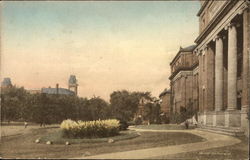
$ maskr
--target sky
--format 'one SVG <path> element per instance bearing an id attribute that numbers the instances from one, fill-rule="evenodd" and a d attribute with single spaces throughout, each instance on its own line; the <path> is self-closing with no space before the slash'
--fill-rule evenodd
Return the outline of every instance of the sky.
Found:
<path id="1" fill-rule="evenodd" d="M 81 97 L 88 97 L 99 96 L 107 101 L 112 92 L 125 89 L 131 91 L 148 91 L 152 93 L 152 96 L 158 97 L 165 88 L 169 88 L 170 63 L 179 50 L 180 46 L 185 47 L 194 44 L 194 40 L 198 35 L 198 18 L 196 15 L 200 7 L 200 2 L 196 1 L 170 1 L 166 2 L 160 1 L 156 2 L 150 1 L 135 2 L 118 1 L 94 2 L 93 1 L 83 2 L 77 1 L 73 2 L 54 2 L 44 1 L 40 2 L 2 2 L 1 25 L 1 81 L 6 77 L 10 77 L 13 84 L 28 89 L 38 89 L 49 86 L 54 87 L 59 82 L 59 87 L 66 88 L 70 74 L 76 75 L 79 85 L 77 94 Z"/>

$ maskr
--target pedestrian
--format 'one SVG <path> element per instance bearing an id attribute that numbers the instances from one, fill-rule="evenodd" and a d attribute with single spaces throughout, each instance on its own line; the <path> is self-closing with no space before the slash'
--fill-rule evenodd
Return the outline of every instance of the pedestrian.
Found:
<path id="1" fill-rule="evenodd" d="M 185 126 L 187 130 L 189 127 L 189 123 L 187 119 L 185 122 Z"/>
<path id="2" fill-rule="evenodd" d="M 28 125 L 28 124 L 25 120 L 24 125 L 26 129 Z"/>

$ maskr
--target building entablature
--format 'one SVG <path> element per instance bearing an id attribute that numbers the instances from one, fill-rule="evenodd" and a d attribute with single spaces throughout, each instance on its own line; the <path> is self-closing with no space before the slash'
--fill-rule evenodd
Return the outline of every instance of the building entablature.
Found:
<path id="1" fill-rule="evenodd" d="M 235 16 L 242 14 L 245 9 L 249 8 L 249 1 L 245 0 L 243 1 L 226 1 L 225 3 L 217 13 L 210 21 L 206 28 L 202 31 L 195 41 L 197 43 L 197 47 L 195 48 L 195 52 L 197 55 L 204 54 L 205 54 L 206 49 L 209 42 L 213 40 L 218 36 L 221 31 L 226 29 L 229 24 L 232 23 L 233 18 L 235 18 Z"/>
<path id="2" fill-rule="evenodd" d="M 173 82 L 177 80 L 182 77 L 192 76 L 193 75 L 193 71 L 191 70 L 187 70 L 189 71 L 181 71 L 169 80 L 171 80 Z"/>
<path id="3" fill-rule="evenodd" d="M 183 67 L 181 66 L 176 69 L 171 75 L 169 78 L 171 80 L 178 74 L 183 71 L 191 71 L 191 72 L 196 68 L 197 68 L 199 64 L 198 60 L 196 61 L 194 61 L 196 62 L 191 65 L 193 66 L 187 67 Z"/>
<path id="4" fill-rule="evenodd" d="M 201 14 L 204 10 L 208 4 L 210 2 L 207 0 L 205 1 L 203 1 L 203 2 L 199 11 L 198 10 L 197 16 L 200 16 Z"/>
<path id="5" fill-rule="evenodd" d="M 199 16 L 199 27 L 200 33 L 208 26 L 211 20 L 213 20 L 213 19 L 221 9 L 225 6 L 228 1 L 206 1 L 203 6 L 202 6 L 200 11 L 198 12 L 197 16 Z"/>

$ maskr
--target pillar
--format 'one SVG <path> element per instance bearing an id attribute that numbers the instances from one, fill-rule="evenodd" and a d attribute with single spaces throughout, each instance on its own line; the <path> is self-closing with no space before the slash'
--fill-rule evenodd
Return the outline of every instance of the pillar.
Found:
<path id="1" fill-rule="evenodd" d="M 243 62 L 242 79 L 242 110 L 244 111 L 248 110 L 249 106 L 249 92 L 248 92 L 250 85 L 249 87 L 249 83 L 248 85 L 250 79 L 249 78 L 249 58 L 250 42 L 249 38 L 250 30 L 250 16 L 249 9 L 247 8 L 243 11 L 242 15 L 243 13 Z"/>
<path id="2" fill-rule="evenodd" d="M 215 39 L 216 44 L 215 63 L 215 111 L 221 111 L 223 106 L 223 41 L 221 36 L 217 36 Z"/>
<path id="3" fill-rule="evenodd" d="M 249 54 L 250 50 L 250 18 L 249 1 L 248 4 L 246 2 L 244 8 L 240 14 L 241 15 L 243 16 L 243 61 L 242 80 L 242 99 L 241 118 L 241 127 L 244 131 L 246 136 L 250 137 L 249 136 L 249 122 L 247 112 L 249 111 L 249 107 L 250 85 L 250 68 L 249 64 L 250 58 Z"/>
<path id="4" fill-rule="evenodd" d="M 236 27 L 234 23 L 230 23 L 230 24 L 228 27 L 228 94 L 227 92 L 228 98 L 228 106 L 227 110 L 236 110 L 237 108 L 237 32 Z"/>
<path id="5" fill-rule="evenodd" d="M 230 23 L 227 28 L 228 30 L 228 77 L 227 96 L 228 94 L 227 105 L 228 105 L 227 112 L 225 112 L 225 126 L 228 127 L 240 127 L 241 125 L 241 117 L 240 113 L 237 109 L 237 35 L 236 24 L 232 23 Z"/>

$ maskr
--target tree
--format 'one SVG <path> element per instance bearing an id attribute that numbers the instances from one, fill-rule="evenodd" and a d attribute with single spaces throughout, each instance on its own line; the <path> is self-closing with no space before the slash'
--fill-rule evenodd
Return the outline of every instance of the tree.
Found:
<path id="1" fill-rule="evenodd" d="M 19 88 L 15 86 L 14 86 L 10 88 L 6 88 L 2 89 L 1 96 L 1 120 L 11 121 L 18 120 L 22 119 L 24 104 L 26 95 L 28 94 L 23 87 Z"/>
<path id="2" fill-rule="evenodd" d="M 98 97 L 95 97 L 91 98 L 88 102 L 88 106 L 89 114 L 91 115 L 91 119 L 90 120 L 106 119 L 107 118 L 106 114 L 107 116 L 108 105 L 106 101 Z"/>
<path id="3" fill-rule="evenodd" d="M 144 120 L 148 120 L 151 123 L 155 123 L 159 124 L 161 122 L 160 117 L 160 105 L 157 103 L 147 103 L 144 108 L 145 108 L 144 111 L 143 118 Z"/>
<path id="4" fill-rule="evenodd" d="M 114 91 L 110 96 L 110 109 L 113 117 L 118 119 L 122 121 L 131 121 L 134 117 L 134 116 L 138 109 L 139 102 L 142 97 L 146 97 L 147 99 L 151 99 L 150 92 L 132 92 L 132 93 L 125 90 L 121 90 L 123 91 Z"/>

